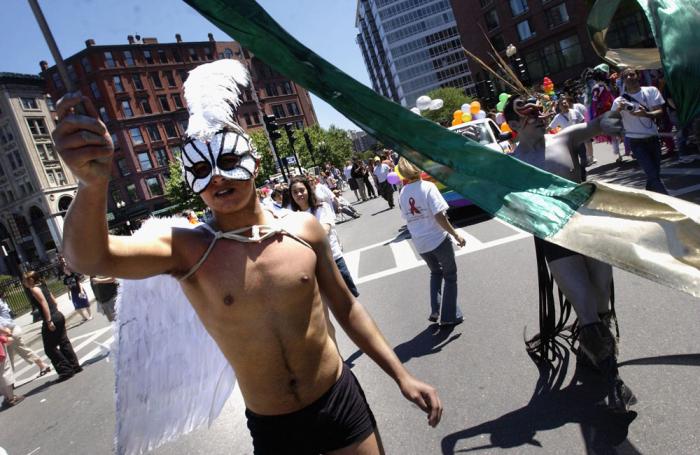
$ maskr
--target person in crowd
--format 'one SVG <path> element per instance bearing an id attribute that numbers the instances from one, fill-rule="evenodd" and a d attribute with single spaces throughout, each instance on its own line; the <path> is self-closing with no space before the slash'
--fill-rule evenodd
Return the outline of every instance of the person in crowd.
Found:
<path id="1" fill-rule="evenodd" d="M 369 198 L 373 199 L 377 197 L 377 195 L 371 181 L 373 177 L 372 171 L 372 167 L 364 162 L 360 161 L 362 171 L 362 180 L 365 186 L 366 191 Z"/>
<path id="2" fill-rule="evenodd" d="M 44 351 L 52 363 L 54 369 L 58 375 L 58 382 L 65 381 L 83 370 L 79 363 L 67 334 L 65 317 L 58 309 L 55 298 L 37 272 L 29 270 L 23 274 L 23 284 L 29 291 L 31 298 L 40 308 L 40 314 L 43 321 L 41 331 Z"/>
<path id="3" fill-rule="evenodd" d="M 289 203 L 289 199 L 288 190 L 285 185 L 281 184 L 277 184 L 274 188 L 271 193 L 272 204 L 268 208 L 276 215 L 280 216 L 288 212 Z"/>
<path id="4" fill-rule="evenodd" d="M 338 204 L 338 212 L 341 212 L 346 215 L 350 216 L 355 219 L 359 218 L 361 215 L 346 199 L 342 197 L 340 190 L 335 190 L 334 193 L 336 197 L 336 200 Z"/>
<path id="5" fill-rule="evenodd" d="M 374 168 L 373 173 L 377 183 L 377 188 L 379 195 L 385 199 L 389 205 L 390 210 L 394 208 L 394 187 L 387 181 L 387 177 L 390 172 L 392 172 L 392 168 L 384 162 L 380 161 L 379 157 L 376 157 L 374 161 Z"/>
<path id="6" fill-rule="evenodd" d="M 343 175 L 350 189 L 355 194 L 356 202 L 360 202 L 362 198 L 360 196 L 358 189 L 359 187 L 356 180 L 352 175 L 353 164 L 350 160 L 346 161 L 346 165 L 343 170 Z"/>
<path id="7" fill-rule="evenodd" d="M 14 354 L 17 353 L 29 364 L 34 363 L 39 369 L 39 377 L 51 372 L 51 368 L 30 348 L 24 343 L 22 328 L 14 320 L 9 306 L 5 300 L 4 291 L 0 289 L 0 328 L 8 330 L 13 341 L 7 350 L 10 362 L 14 370 Z"/>
<path id="8" fill-rule="evenodd" d="M 64 273 L 63 282 L 69 290 L 70 296 L 75 309 L 82 317 L 84 322 L 92 319 L 92 316 L 89 301 L 86 293 L 81 283 L 83 276 L 72 271 L 67 264 L 64 268 Z"/>
<path id="9" fill-rule="evenodd" d="M 625 134 L 625 138 L 629 140 L 632 153 L 647 177 L 646 189 L 664 194 L 669 194 L 660 177 L 661 151 L 657 126 L 654 119 L 663 116 L 665 101 L 657 88 L 650 86 L 641 86 L 638 76 L 637 71 L 631 68 L 625 68 L 621 73 L 625 90 L 624 94 L 616 98 L 612 104 L 611 111 L 621 112 Z"/>
<path id="10" fill-rule="evenodd" d="M 258 157 L 242 127 L 234 123 L 239 83 L 245 85 L 248 77 L 239 61 L 223 59 L 191 69 L 184 90 L 190 113 L 189 127 L 181 158 L 186 164 L 185 183 L 212 209 L 213 221 L 191 229 L 168 228 L 159 233 L 129 237 L 109 236 L 104 215 L 114 147 L 109 133 L 88 97 L 70 93 L 57 104 L 58 121 L 53 136 L 59 155 L 80 182 L 64 224 L 64 253 L 68 262 L 84 273 L 141 279 L 168 273 L 176 277 L 202 323 L 232 367 L 245 402 L 247 423 L 256 453 L 381 453 L 383 449 L 376 433 L 376 423 L 357 379 L 343 362 L 333 336 L 329 310 L 352 340 L 398 384 L 402 394 L 427 413 L 429 425 L 438 425 L 443 407 L 434 388 L 414 378 L 403 366 L 365 310 L 347 288 L 334 261 L 326 231 L 312 215 L 297 212 L 278 219 L 262 208 L 256 198 L 253 177 L 258 171 Z M 214 117 L 198 96 L 206 93 L 208 100 L 221 96 L 231 110 Z M 217 150 L 213 156 L 196 153 L 210 139 L 237 145 L 235 149 Z M 75 114 L 73 108 L 82 103 L 88 115 Z M 130 302 L 148 312 L 150 302 Z M 308 184 L 303 186 L 309 198 L 313 195 Z M 207 125 L 202 131 L 195 126 Z"/>
<path id="11" fill-rule="evenodd" d="M 91 276 L 90 281 L 91 287 L 96 300 L 106 318 L 112 323 L 115 319 L 115 305 L 118 294 L 118 282 L 115 277 L 99 276 Z"/>
<path id="12" fill-rule="evenodd" d="M 451 237 L 461 249 L 466 242 L 454 228 L 447 217 L 446 212 L 449 206 L 434 183 L 421 180 L 421 170 L 402 157 L 398 163 L 399 172 L 407 182 L 400 191 L 399 204 L 402 218 L 406 221 L 413 245 L 430 270 L 430 314 L 428 318 L 430 322 L 439 322 L 440 326 L 453 326 L 463 322 L 463 315 L 458 302 L 457 267 Z"/>
<path id="13" fill-rule="evenodd" d="M 366 172 L 362 163 L 359 158 L 354 158 L 351 172 L 351 176 L 354 181 L 358 191 L 359 191 L 361 201 L 364 202 L 368 200 L 367 196 L 366 187 L 364 181 L 364 177 L 366 176 Z"/>
<path id="14" fill-rule="evenodd" d="M 557 131 L 557 132 L 570 126 L 585 122 L 584 117 L 576 110 L 570 108 L 571 99 L 563 96 L 557 101 L 557 113 L 548 125 L 548 129 Z M 584 144 L 580 144 L 576 146 L 576 152 L 579 159 L 579 166 L 581 174 L 581 181 L 586 181 L 586 170 L 587 162 L 586 149 Z"/>
<path id="15" fill-rule="evenodd" d="M 295 177 L 291 180 L 290 187 L 290 191 L 292 198 L 291 206 L 293 211 L 298 211 L 310 213 L 314 215 L 326 232 L 333 258 L 344 281 L 353 296 L 358 297 L 359 293 L 356 287 L 343 257 L 341 244 L 335 229 L 335 212 L 329 203 L 317 200 L 315 193 L 312 188 L 308 178 L 300 177 Z"/>
<path id="16" fill-rule="evenodd" d="M 15 406 L 25 399 L 24 395 L 14 395 L 14 378 L 13 369 L 11 365 L 10 355 L 8 353 L 8 348 L 14 341 L 10 330 L 6 328 L 0 327 L 0 394 L 4 399 L 2 405 L 3 409 Z"/>

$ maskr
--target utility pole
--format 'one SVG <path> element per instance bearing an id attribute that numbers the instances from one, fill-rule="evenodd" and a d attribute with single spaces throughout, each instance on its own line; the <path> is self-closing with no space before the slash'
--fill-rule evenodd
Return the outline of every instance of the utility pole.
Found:
<path id="1" fill-rule="evenodd" d="M 279 130 L 279 126 L 274 115 L 263 114 L 263 119 L 270 143 L 272 151 L 284 180 L 289 184 L 289 170 L 285 171 L 286 167 L 280 158 L 277 148 L 276 141 L 281 138 L 281 134 Z"/>
<path id="2" fill-rule="evenodd" d="M 299 171 L 299 175 L 303 175 L 303 173 L 298 156 L 297 155 L 294 147 L 295 139 L 293 133 L 292 123 L 286 123 L 284 126 L 285 131 L 288 138 L 290 148 L 295 159 Z"/>

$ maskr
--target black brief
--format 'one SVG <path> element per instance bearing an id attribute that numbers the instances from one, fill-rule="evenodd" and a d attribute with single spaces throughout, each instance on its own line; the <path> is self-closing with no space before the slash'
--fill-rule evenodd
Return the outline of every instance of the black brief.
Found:
<path id="1" fill-rule="evenodd" d="M 376 421 L 368 405 L 362 388 L 354 375 L 344 363 L 340 378 L 327 392 L 312 404 L 296 412 L 273 416 L 258 415 L 246 408 L 247 425 L 253 439 L 254 455 L 316 455 L 343 448 L 364 440 L 376 429 Z"/>

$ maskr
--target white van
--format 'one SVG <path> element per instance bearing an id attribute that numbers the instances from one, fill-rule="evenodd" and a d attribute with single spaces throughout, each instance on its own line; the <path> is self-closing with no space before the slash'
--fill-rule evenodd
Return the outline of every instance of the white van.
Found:
<path id="1" fill-rule="evenodd" d="M 496 123 L 492 120 L 488 118 L 474 120 L 447 128 L 454 132 L 459 133 L 470 126 L 476 126 L 479 131 L 478 143 L 479 143 L 499 152 L 506 153 L 510 153 L 511 149 L 511 146 L 508 140 L 499 140 L 501 133 Z"/>

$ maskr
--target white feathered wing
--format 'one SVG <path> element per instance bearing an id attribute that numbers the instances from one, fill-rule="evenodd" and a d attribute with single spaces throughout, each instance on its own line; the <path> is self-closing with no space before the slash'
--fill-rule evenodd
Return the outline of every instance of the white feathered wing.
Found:
<path id="1" fill-rule="evenodd" d="M 117 315 L 112 353 L 114 360 L 116 396 L 116 427 L 115 440 L 117 455 L 142 454 L 195 429 L 205 424 L 210 425 L 219 414 L 234 388 L 235 382 L 234 371 L 204 327 L 175 279 L 165 274 L 143 280 L 122 280 L 117 305 Z M 152 237 L 156 233 L 174 227 L 193 227 L 184 219 L 152 219 L 146 221 L 141 229 L 134 234 Z"/>

